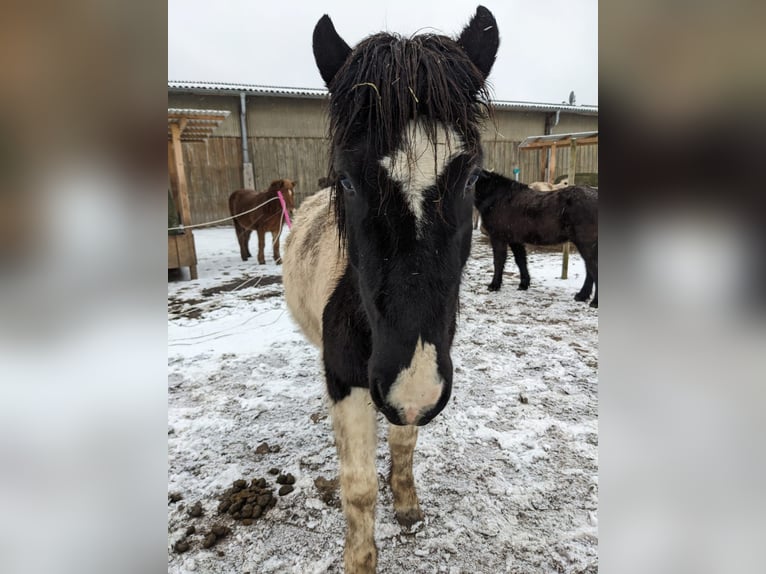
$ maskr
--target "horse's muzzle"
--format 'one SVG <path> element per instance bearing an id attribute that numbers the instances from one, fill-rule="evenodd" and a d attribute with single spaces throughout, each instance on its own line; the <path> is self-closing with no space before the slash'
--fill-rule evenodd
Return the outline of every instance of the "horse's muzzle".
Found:
<path id="1" fill-rule="evenodd" d="M 376 408 L 393 424 L 402 426 L 407 425 L 421 426 L 427 424 L 441 412 L 451 396 L 451 385 L 443 383 L 430 390 L 430 394 L 420 394 L 403 403 L 391 401 L 391 393 L 386 391 L 379 378 L 373 376 L 370 381 L 370 393 Z"/>

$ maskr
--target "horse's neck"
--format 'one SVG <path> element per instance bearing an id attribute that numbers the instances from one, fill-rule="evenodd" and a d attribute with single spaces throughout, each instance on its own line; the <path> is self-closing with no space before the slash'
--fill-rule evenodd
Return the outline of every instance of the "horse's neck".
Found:
<path id="1" fill-rule="evenodd" d="M 489 192 L 482 198 L 474 202 L 476 207 L 480 213 L 492 206 L 498 198 L 497 188 L 495 188 Z"/>

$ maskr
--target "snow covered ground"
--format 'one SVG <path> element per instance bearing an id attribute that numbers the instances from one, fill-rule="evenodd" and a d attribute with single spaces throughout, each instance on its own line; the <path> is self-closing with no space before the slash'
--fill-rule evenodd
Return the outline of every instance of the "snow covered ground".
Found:
<path id="1" fill-rule="evenodd" d="M 385 481 L 388 469 L 384 418 L 379 416 L 378 470 L 380 487 L 376 523 L 380 573 L 597 573 L 598 423 L 598 311 L 572 299 L 584 280 L 584 267 L 578 255 L 570 257 L 569 280 L 560 280 L 561 253 L 529 253 L 530 291 L 517 291 L 518 272 L 511 258 L 506 266 L 503 289 L 493 294 L 486 289 L 492 275 L 491 249 L 483 236 L 475 232 L 472 253 L 463 277 L 457 334 L 452 353 L 455 370 L 452 399 L 443 412 L 420 432 L 414 471 L 425 522 L 415 534 L 402 533 L 393 515 L 391 495 Z M 267 265 L 241 261 L 232 227 L 195 231 L 200 280 L 168 282 L 169 491 L 183 494 L 183 500 L 168 506 L 168 573 L 341 573 L 344 524 L 341 509 L 323 502 L 313 480 L 337 477 L 337 464 L 317 350 L 306 342 L 289 316 L 282 296 L 281 271 L 267 248 Z M 249 527 L 215 515 L 218 495 L 236 479 L 265 477 L 272 466 L 296 476 L 295 492 L 279 498 L 277 506 Z M 179 555 L 170 549 L 190 524 L 200 530 L 216 521 L 231 526 L 234 532 L 211 549 L 202 549 L 198 537 L 190 536 L 191 550 Z M 190 518 L 185 511 L 199 500 L 204 510 L 203 518 Z M 256 446 L 265 441 L 279 452 L 256 454 Z"/>

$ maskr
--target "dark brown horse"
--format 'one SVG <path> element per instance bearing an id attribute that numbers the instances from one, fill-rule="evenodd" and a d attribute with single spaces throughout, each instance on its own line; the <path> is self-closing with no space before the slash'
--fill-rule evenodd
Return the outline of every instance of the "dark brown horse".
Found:
<path id="1" fill-rule="evenodd" d="M 531 282 L 527 267 L 525 243 L 536 245 L 554 245 L 567 241 L 574 243 L 585 263 L 586 277 L 582 288 L 574 297 L 579 301 L 589 300 L 595 282 L 596 293 L 591 303 L 591 307 L 598 307 L 597 277 L 598 273 L 598 193 L 593 187 L 571 186 L 542 193 L 531 188 L 527 185 L 492 172 L 482 171 L 475 187 L 474 200 L 490 238 L 494 261 L 494 277 L 488 288 L 493 291 L 499 290 L 509 244 L 520 273 L 519 290 L 526 290 Z"/>
<path id="2" fill-rule="evenodd" d="M 249 239 L 253 230 L 257 231 L 259 244 L 258 253 L 258 264 L 265 264 L 264 248 L 266 232 L 270 232 L 272 236 L 274 259 L 277 264 L 281 264 L 279 239 L 285 222 L 282 208 L 277 192 L 281 190 L 290 216 L 294 210 L 294 192 L 295 182 L 288 179 L 279 179 L 272 181 L 267 191 L 260 192 L 246 189 L 235 190 L 229 197 L 229 209 L 232 216 L 242 213 L 233 220 L 242 260 L 245 261 L 252 256 L 249 250 Z"/>

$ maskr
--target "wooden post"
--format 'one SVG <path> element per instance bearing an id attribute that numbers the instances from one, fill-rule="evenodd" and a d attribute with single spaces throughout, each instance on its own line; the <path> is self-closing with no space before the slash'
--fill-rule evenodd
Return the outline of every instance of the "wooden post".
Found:
<path id="1" fill-rule="evenodd" d="M 190 206 L 188 196 L 188 190 L 184 167 L 182 147 L 180 138 L 183 130 L 188 122 L 186 118 L 180 120 L 179 124 L 175 123 L 170 123 L 173 155 L 175 170 L 175 175 L 177 179 L 177 196 L 178 202 L 176 206 L 180 212 L 182 224 L 186 226 L 191 224 Z M 185 252 L 189 253 L 184 258 L 190 262 L 190 276 L 192 280 L 197 279 L 198 275 L 196 261 L 196 251 L 194 245 L 194 239 L 191 229 L 185 230 L 183 242 Z"/>
<path id="2" fill-rule="evenodd" d="M 568 172 L 569 185 L 575 185 L 576 168 L 577 152 L 577 143 L 576 139 L 572 139 L 570 146 L 570 152 Z"/>
<path id="3" fill-rule="evenodd" d="M 183 226 L 191 225 L 191 219 L 189 202 L 188 197 L 188 190 L 183 161 L 183 153 L 180 138 L 181 130 L 181 126 L 175 123 L 170 123 L 176 176 L 177 177 L 178 199 L 178 203 L 177 208 L 179 209 Z"/>
<path id="4" fill-rule="evenodd" d="M 168 141 L 168 172 L 170 184 L 169 187 L 171 191 L 174 203 L 178 206 L 178 193 L 176 171 L 174 157 L 173 141 Z"/>
<path id="5" fill-rule="evenodd" d="M 554 141 L 551 146 L 550 156 L 549 173 L 549 178 L 548 182 L 553 184 L 555 180 L 556 163 L 556 159 L 557 151 L 556 144 Z"/>
<path id="6" fill-rule="evenodd" d="M 575 184 L 577 149 L 577 144 L 576 139 L 572 138 L 570 146 L 569 169 L 568 174 L 569 182 L 570 186 Z M 568 279 L 568 269 L 570 246 L 570 242 L 566 241 L 563 247 L 562 270 L 562 279 Z"/>

